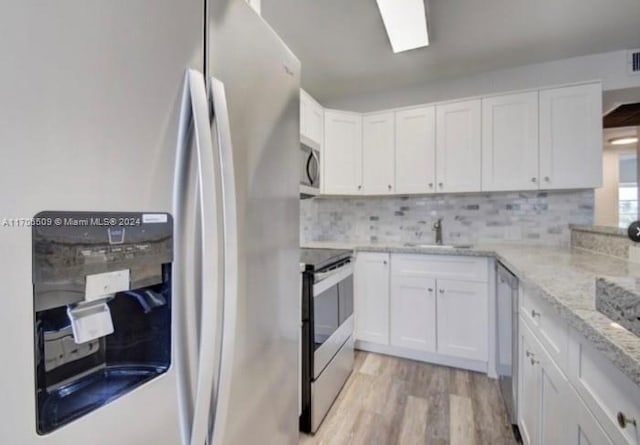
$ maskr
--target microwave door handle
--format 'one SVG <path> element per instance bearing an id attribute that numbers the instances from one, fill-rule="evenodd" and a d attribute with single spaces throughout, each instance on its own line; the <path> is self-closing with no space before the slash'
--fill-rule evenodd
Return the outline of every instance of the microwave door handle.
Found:
<path id="1" fill-rule="evenodd" d="M 218 299 L 222 289 L 222 279 L 220 270 L 222 266 L 221 255 L 220 225 L 217 218 L 220 208 L 219 190 L 215 182 L 216 174 L 206 92 L 204 77 L 198 70 L 187 70 L 185 82 L 185 92 L 183 102 L 183 112 L 185 106 L 190 110 L 187 127 L 193 122 L 193 135 L 195 142 L 195 155 L 197 175 L 197 200 L 199 209 L 200 241 L 200 300 L 201 313 L 195 395 L 193 406 L 193 415 L 190 432 L 183 433 L 183 437 L 188 436 L 190 445 L 202 445 L 206 443 L 208 435 L 209 414 L 215 375 L 215 361 L 217 338 Z M 174 195 L 174 206 L 182 197 Z M 184 384 L 180 390 L 187 391 Z M 182 163 L 184 155 L 177 162 Z M 187 400 L 183 394 L 182 400 Z"/>
<path id="2" fill-rule="evenodd" d="M 320 168 L 319 170 L 320 162 L 315 150 L 311 148 L 311 156 L 315 162 L 315 174 L 312 180 L 310 177 L 311 184 L 313 185 L 317 185 L 319 178 L 319 174 Z"/>
<path id="3" fill-rule="evenodd" d="M 312 149 L 307 159 L 306 166 L 306 173 L 309 183 L 309 185 L 313 185 L 314 181 L 314 178 L 312 177 L 310 167 L 311 169 L 311 163 L 313 159 L 313 151 Z"/>
<path id="4" fill-rule="evenodd" d="M 220 159 L 222 190 L 222 215 L 224 235 L 224 265 L 223 316 L 221 342 L 221 349 L 216 393 L 217 397 L 214 402 L 212 415 L 213 419 L 212 445 L 223 445 L 225 441 L 225 427 L 228 423 L 227 419 L 231 397 L 230 393 L 232 384 L 238 305 L 238 230 L 235 179 L 230 122 L 224 83 L 211 76 L 211 97 L 213 105 L 213 114 Z"/>

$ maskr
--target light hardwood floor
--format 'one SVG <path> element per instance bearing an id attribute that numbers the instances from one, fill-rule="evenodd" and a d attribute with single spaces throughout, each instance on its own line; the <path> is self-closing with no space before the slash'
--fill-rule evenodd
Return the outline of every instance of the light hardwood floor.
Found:
<path id="1" fill-rule="evenodd" d="M 300 445 L 508 445 L 515 444 L 496 380 L 489 379 L 486 375 L 371 353 L 357 351 L 354 371 L 315 436 L 300 435 Z"/>

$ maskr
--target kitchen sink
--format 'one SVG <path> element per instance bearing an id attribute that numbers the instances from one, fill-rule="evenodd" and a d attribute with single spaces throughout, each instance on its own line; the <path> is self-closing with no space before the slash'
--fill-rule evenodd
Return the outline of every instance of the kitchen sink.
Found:
<path id="1" fill-rule="evenodd" d="M 445 244 L 441 245 L 437 244 L 421 243 L 405 243 L 405 246 L 410 247 L 414 247 L 434 249 L 468 249 L 472 247 L 472 245 L 464 244 Z"/>

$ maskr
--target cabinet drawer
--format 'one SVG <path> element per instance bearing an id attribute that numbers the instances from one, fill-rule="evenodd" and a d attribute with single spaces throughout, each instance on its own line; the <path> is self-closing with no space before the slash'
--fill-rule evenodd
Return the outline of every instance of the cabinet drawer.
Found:
<path id="1" fill-rule="evenodd" d="M 536 337 L 563 372 L 567 373 L 568 339 L 569 335 L 567 323 L 561 320 L 552 307 L 544 301 L 528 292 L 521 285 L 520 290 L 520 316 L 528 323 Z"/>
<path id="2" fill-rule="evenodd" d="M 572 330 L 570 335 L 569 354 L 569 379 L 578 393 L 615 443 L 640 445 L 640 392 L 640 388 L 617 369 L 606 357 L 596 350 L 579 334 Z M 629 424 L 623 429 L 618 423 L 618 416 L 620 412 L 628 419 L 635 419 L 639 426 Z"/>
<path id="3" fill-rule="evenodd" d="M 480 257 L 444 255 L 402 254 L 393 254 L 391 259 L 392 275 L 417 276 L 431 277 L 442 279 L 452 279 L 466 281 L 488 282 L 488 259 Z"/>

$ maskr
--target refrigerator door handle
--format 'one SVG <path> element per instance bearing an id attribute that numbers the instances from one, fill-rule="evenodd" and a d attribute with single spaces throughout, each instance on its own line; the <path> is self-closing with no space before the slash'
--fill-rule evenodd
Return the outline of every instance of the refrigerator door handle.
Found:
<path id="1" fill-rule="evenodd" d="M 219 151 L 221 171 L 224 242 L 224 294 L 221 355 L 219 369 L 215 403 L 213 407 L 212 439 L 210 443 L 214 445 L 223 445 L 225 436 L 224 426 L 228 424 L 227 419 L 232 383 L 232 367 L 234 358 L 237 315 L 238 274 L 238 225 L 234 168 L 230 121 L 224 84 L 213 76 L 210 83 L 214 126 L 214 130 L 220 151 Z"/>
<path id="2" fill-rule="evenodd" d="M 201 230 L 199 253 L 200 259 L 199 282 L 201 295 L 200 308 L 201 314 L 198 348 L 198 359 L 191 431 L 183 431 L 183 437 L 192 445 L 204 445 L 208 440 L 209 417 L 217 371 L 217 359 L 219 340 L 220 299 L 222 294 L 223 265 L 222 258 L 222 228 L 217 217 L 221 212 L 220 191 L 216 183 L 217 160 L 213 155 L 213 149 L 204 76 L 197 70 L 189 69 L 185 76 L 185 89 L 183 94 L 181 131 L 184 144 L 180 144 L 176 167 L 176 171 L 184 172 L 185 166 L 178 165 L 187 157 L 183 151 L 189 149 L 188 132 L 193 122 L 193 137 L 195 141 L 197 180 L 197 202 L 199 210 L 199 223 Z M 174 192 L 174 208 L 180 208 L 180 191 L 178 183 Z M 190 390 L 183 383 L 180 387 L 183 404 L 190 399 L 186 392 Z M 176 224 L 176 230 L 184 230 L 183 226 Z M 183 424 L 188 424 L 189 420 L 183 415 Z M 190 410 L 188 406 L 183 406 L 183 413 Z M 178 372 L 189 372 L 185 368 Z M 182 382 L 188 381 L 183 375 Z M 183 425 L 183 430 L 187 429 L 188 425 Z M 186 360 L 179 361 L 183 366 Z"/>

